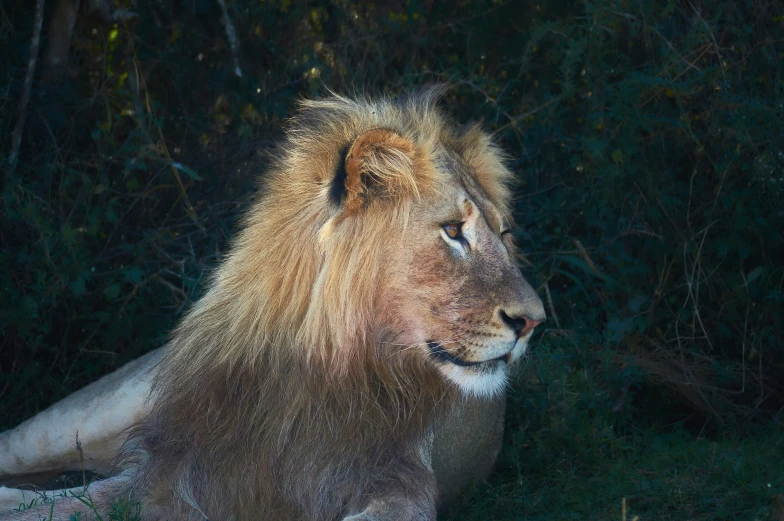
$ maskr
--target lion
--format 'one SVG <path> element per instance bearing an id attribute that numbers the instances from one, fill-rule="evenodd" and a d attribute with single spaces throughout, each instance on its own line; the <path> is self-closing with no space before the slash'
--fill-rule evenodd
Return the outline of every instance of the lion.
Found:
<path id="1" fill-rule="evenodd" d="M 546 318 L 542 302 L 518 269 L 510 225 L 511 175 L 501 151 L 477 124 L 459 128 L 437 108 L 440 89 L 427 89 L 402 98 L 350 99 L 339 95 L 301 103 L 227 254 L 210 279 L 204 296 L 185 314 L 165 347 L 104 378 L 0 437 L 0 478 L 85 466 L 113 476 L 90 485 L 85 492 L 102 516 L 116 500 L 140 501 L 142 520 L 431 520 L 467 483 L 487 477 L 501 448 L 507 379 L 525 352 L 533 331 Z M 80 499 L 68 497 L 12 514 L 11 519 L 66 518 L 85 508 Z M 6 499 L 19 492 L 5 487 L 0 495 Z M 83 459 L 73 449 L 78 431 Z"/>

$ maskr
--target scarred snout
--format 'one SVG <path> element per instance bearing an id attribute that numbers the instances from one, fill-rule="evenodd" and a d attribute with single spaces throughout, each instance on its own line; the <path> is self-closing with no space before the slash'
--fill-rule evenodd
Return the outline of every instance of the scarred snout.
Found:
<path id="1" fill-rule="evenodd" d="M 536 292 L 524 278 L 517 267 L 506 270 L 504 280 L 502 298 L 502 304 L 497 306 L 494 313 L 494 317 L 497 322 L 512 330 L 517 338 L 527 337 L 539 325 L 545 321 L 546 316 L 543 304 Z"/>
<path id="2" fill-rule="evenodd" d="M 503 309 L 499 308 L 498 311 L 498 315 L 501 321 L 513 330 L 517 338 L 523 337 L 533 331 L 535 327 L 536 327 L 544 321 L 544 318 L 539 319 L 535 319 L 526 314 L 511 316 Z"/>

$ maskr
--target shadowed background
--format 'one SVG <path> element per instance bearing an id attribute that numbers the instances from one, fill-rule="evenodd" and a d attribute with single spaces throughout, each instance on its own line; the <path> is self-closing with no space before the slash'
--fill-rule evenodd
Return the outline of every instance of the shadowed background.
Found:
<path id="1" fill-rule="evenodd" d="M 621 498 L 640 519 L 784 519 L 783 478 L 784 300 L 784 8 L 776 0 L 639 2 L 603 0 L 536 2 L 410 0 L 406 2 L 211 0 L 145 2 L 53 0 L 43 3 L 40 46 L 28 103 L 22 102 L 37 13 L 34 1 L 7 0 L 0 7 L 0 165 L 0 428 L 8 428 L 74 390 L 165 342 L 167 332 L 202 289 L 204 277 L 225 252 L 241 211 L 251 199 L 265 157 L 298 99 L 335 91 L 398 94 L 435 81 L 452 84 L 442 106 L 462 122 L 479 119 L 504 147 L 519 181 L 514 208 L 522 268 L 545 302 L 549 320 L 537 333 L 524 373 L 511 392 L 506 448 L 491 483 L 478 485 L 452 513 L 453 519 L 621 519 Z M 26 115 L 17 157 L 11 137 L 22 113 Z"/>

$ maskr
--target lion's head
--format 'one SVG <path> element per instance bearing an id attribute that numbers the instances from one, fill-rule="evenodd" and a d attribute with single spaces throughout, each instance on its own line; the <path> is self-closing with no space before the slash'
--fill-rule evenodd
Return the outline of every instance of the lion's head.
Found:
<path id="1" fill-rule="evenodd" d="M 490 396 L 504 387 L 508 367 L 523 354 L 533 330 L 545 317 L 541 302 L 516 265 L 508 211 L 510 172 L 504 167 L 501 155 L 477 126 L 458 132 L 435 110 L 428 95 L 399 103 L 355 103 L 340 98 L 306 104 L 303 112 L 340 112 L 348 126 L 342 130 L 337 163 L 322 182 L 330 189 L 321 191 L 321 198 L 329 197 L 327 220 L 319 223 L 319 244 L 325 256 L 312 296 L 309 333 L 339 324 L 337 345 L 352 346 L 355 333 L 372 335 L 378 343 L 375 348 L 386 358 L 404 349 L 415 350 L 465 393 Z M 357 356 L 346 348 L 337 358 Z M 322 337 L 309 339 L 315 345 L 326 340 Z"/>
<path id="2" fill-rule="evenodd" d="M 534 328 L 545 318 L 541 302 L 515 264 L 515 251 L 506 206 L 508 194 L 505 184 L 509 177 L 496 150 L 476 127 L 462 133 L 449 133 L 440 122 L 440 133 L 415 132 L 391 125 L 362 131 L 347 151 L 344 169 L 333 181 L 335 197 L 334 214 L 320 230 L 322 247 L 333 254 L 326 261 L 342 268 L 327 272 L 323 292 L 362 283 L 362 272 L 376 271 L 373 300 L 365 309 L 366 330 L 377 332 L 383 356 L 393 356 L 401 349 L 414 349 L 436 366 L 442 375 L 470 395 L 492 395 L 504 387 L 508 367 L 523 354 Z M 343 193 L 335 189 L 335 183 L 347 186 Z M 437 117 L 432 113 L 424 113 L 424 120 Z"/>

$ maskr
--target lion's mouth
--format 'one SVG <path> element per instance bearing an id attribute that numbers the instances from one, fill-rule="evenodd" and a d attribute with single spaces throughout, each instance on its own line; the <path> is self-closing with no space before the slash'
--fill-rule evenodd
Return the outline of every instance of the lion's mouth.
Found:
<path id="1" fill-rule="evenodd" d="M 433 341 L 426 341 L 431 354 L 437 361 L 451 363 L 458 366 L 465 367 L 469 367 L 481 365 L 499 361 L 507 364 L 510 353 L 506 353 L 498 357 L 489 360 L 470 362 L 472 361 L 466 361 L 451 353 L 443 347 L 440 343 Z"/>

